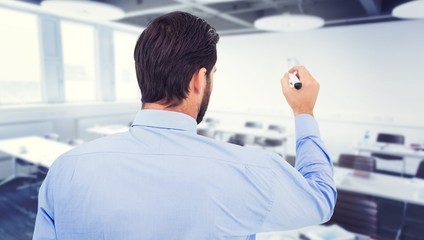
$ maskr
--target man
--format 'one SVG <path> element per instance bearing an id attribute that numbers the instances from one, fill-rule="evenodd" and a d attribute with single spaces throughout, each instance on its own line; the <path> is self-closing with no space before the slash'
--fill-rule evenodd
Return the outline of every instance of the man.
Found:
<path id="1" fill-rule="evenodd" d="M 82 145 L 59 157 L 50 170 L 39 192 L 39 207 L 33 239 L 246 239 L 255 239 L 255 233 L 266 231 L 285 230 L 326 222 L 332 215 L 336 197 L 336 192 L 332 177 L 333 171 L 331 161 L 320 139 L 317 125 L 313 117 L 313 110 L 320 86 L 304 67 L 293 67 L 289 72 L 297 71 L 303 87 L 299 90 L 289 87 L 287 73 L 281 81 L 284 94 L 295 115 L 297 143 L 297 161 L 295 170 L 279 155 L 255 148 L 251 149 L 210 139 L 196 134 L 196 123 L 200 122 L 205 114 L 212 89 L 217 56 L 216 47 L 219 38 L 215 30 L 203 20 L 187 13 L 173 12 L 157 18 L 151 22 L 141 35 L 135 47 L 135 62 L 139 86 L 142 94 L 142 109 L 137 115 L 129 132 L 105 137 Z"/>

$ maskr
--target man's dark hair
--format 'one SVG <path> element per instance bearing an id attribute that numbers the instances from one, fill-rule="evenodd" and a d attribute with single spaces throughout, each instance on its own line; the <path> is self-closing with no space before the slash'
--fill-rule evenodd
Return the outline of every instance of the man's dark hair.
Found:
<path id="1" fill-rule="evenodd" d="M 137 41 L 134 53 L 136 71 L 138 82 L 142 96 L 141 101 L 147 103 L 162 101 L 162 104 L 166 104 L 170 107 L 178 106 L 187 96 L 189 91 L 189 84 L 194 73 L 199 69 L 203 67 L 207 70 L 206 74 L 209 75 L 217 61 L 217 56 L 216 45 L 218 42 L 219 36 L 214 28 L 209 25 L 206 21 L 200 18 L 184 12 L 172 12 L 154 19 L 143 32 Z"/>

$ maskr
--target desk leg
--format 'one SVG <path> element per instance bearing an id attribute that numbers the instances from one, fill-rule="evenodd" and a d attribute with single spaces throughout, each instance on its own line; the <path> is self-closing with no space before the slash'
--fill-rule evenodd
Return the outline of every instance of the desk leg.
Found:
<path id="1" fill-rule="evenodd" d="M 13 171 L 12 175 L 8 177 L 0 182 L 0 186 L 4 185 L 9 182 L 15 179 L 20 177 L 31 178 L 37 178 L 34 176 L 26 174 L 21 174 L 23 175 L 18 174 L 16 165 L 16 158 L 14 155 L 12 158 Z"/>
<path id="2" fill-rule="evenodd" d="M 12 159 L 12 163 L 13 167 L 12 165 L 13 170 L 12 171 L 12 175 L 11 175 L 2 181 L 0 182 L 0 186 L 1 186 L 11 181 L 16 178 L 17 173 L 16 170 L 16 159 L 13 155 Z"/>
<path id="3" fill-rule="evenodd" d="M 405 168 L 406 163 L 404 157 L 402 160 L 402 171 L 401 176 L 403 177 L 406 173 L 405 174 L 406 169 L 405 171 L 406 166 Z"/>
<path id="4" fill-rule="evenodd" d="M 223 134 L 223 133 L 221 130 L 219 133 L 219 140 L 223 141 L 223 137 L 224 139 Z"/>

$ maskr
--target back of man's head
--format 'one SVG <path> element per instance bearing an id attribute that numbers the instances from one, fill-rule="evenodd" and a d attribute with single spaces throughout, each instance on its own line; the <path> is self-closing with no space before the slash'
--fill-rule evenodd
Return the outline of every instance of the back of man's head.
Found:
<path id="1" fill-rule="evenodd" d="M 157 102 L 172 107 L 178 106 L 187 96 L 189 89 L 189 83 L 194 73 L 202 67 L 206 68 L 208 76 L 212 70 L 217 60 L 216 45 L 219 39 L 219 37 L 214 28 L 202 19 L 188 13 L 180 12 L 172 12 L 154 19 L 142 33 L 137 42 L 134 53 L 135 63 L 137 76 L 143 103 L 150 103 Z"/>

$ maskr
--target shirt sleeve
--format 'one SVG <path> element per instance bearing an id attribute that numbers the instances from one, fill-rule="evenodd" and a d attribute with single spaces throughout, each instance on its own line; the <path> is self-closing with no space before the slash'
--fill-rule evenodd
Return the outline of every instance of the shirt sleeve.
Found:
<path id="1" fill-rule="evenodd" d="M 56 235 L 54 218 L 53 209 L 53 200 L 51 190 L 52 192 L 51 185 L 51 171 L 49 171 L 39 190 L 38 203 L 38 208 L 33 236 L 33 240 L 39 240 L 56 239 Z"/>
<path id="2" fill-rule="evenodd" d="M 335 205 L 337 194 L 333 178 L 333 165 L 328 153 L 320 137 L 318 126 L 315 120 L 311 115 L 305 114 L 300 114 L 295 117 L 296 133 L 296 163 L 294 168 L 281 159 L 276 156 L 272 157 L 272 168 L 274 185 L 273 199 L 272 204 L 262 226 L 262 231 L 280 231 L 287 230 L 324 223 L 331 218 Z"/>

